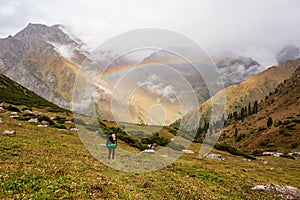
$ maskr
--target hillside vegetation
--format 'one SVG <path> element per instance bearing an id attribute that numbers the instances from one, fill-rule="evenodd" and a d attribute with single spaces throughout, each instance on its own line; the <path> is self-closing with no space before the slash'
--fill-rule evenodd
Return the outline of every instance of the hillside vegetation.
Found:
<path id="1" fill-rule="evenodd" d="M 278 157 L 279 158 L 264 157 L 268 164 L 263 164 L 263 160 L 247 161 L 249 160 L 222 152 L 213 151 L 222 155 L 226 160 L 199 159 L 197 154 L 185 155 L 168 167 L 154 172 L 144 173 L 128 173 L 117 171 L 107 167 L 91 156 L 82 144 L 78 136 L 73 131 L 62 132 L 55 128 L 49 127 L 41 129 L 35 125 L 9 118 L 6 114 L 0 113 L 4 123 L 0 125 L 0 132 L 14 128 L 17 135 L 0 135 L 0 199 L 7 199 L 101 199 L 222 199 L 281 199 L 274 195 L 250 190 L 254 185 L 270 183 L 300 187 L 299 170 L 299 160 L 294 160 Z M 196 152 L 200 149 L 200 144 L 192 144 L 190 149 Z M 128 148 L 128 143 L 120 143 L 119 148 Z M 272 167 L 274 171 L 268 170 Z"/>
<path id="2" fill-rule="evenodd" d="M 259 103 L 257 112 L 249 116 L 248 111 L 244 112 L 245 117 L 242 121 L 241 114 L 239 111 L 237 120 L 233 119 L 227 121 L 227 127 L 225 127 L 222 137 L 223 142 L 252 151 L 254 151 L 258 153 L 264 151 L 278 151 L 283 152 L 300 151 L 300 75 L 300 66 L 292 76 L 281 84 L 272 92 L 267 95 L 264 100 Z M 244 109 L 248 109 L 246 105 Z"/>
<path id="3" fill-rule="evenodd" d="M 37 95 L 33 92 L 29 90 L 0 73 L 0 103 L 4 102 L 16 105 L 25 105 L 29 107 L 45 108 L 46 106 L 51 112 L 51 110 L 57 112 L 63 112 L 67 111 Z"/>

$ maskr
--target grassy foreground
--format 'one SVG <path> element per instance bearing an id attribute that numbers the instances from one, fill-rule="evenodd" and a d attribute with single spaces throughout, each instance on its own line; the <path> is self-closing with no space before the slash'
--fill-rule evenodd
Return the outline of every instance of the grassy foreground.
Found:
<path id="1" fill-rule="evenodd" d="M 169 167 L 153 172 L 137 174 L 117 171 L 107 167 L 91 156 L 82 144 L 77 134 L 73 132 L 60 132 L 57 128 L 41 127 L 17 120 L 11 119 L 5 114 L 0 115 L 6 123 L 0 124 L 0 133 L 6 130 L 16 129 L 17 134 L 9 136 L 5 135 L 0 135 L 0 199 L 121 199 L 280 199 L 279 197 L 262 192 L 250 190 L 254 185 L 270 183 L 300 187 L 300 160 L 272 157 L 261 158 L 268 161 L 268 165 L 263 165 L 261 160 L 249 161 L 241 157 L 233 156 L 223 152 L 215 151 L 224 157 L 226 161 L 206 159 L 199 159 L 197 155 L 184 155 Z M 199 150 L 199 144 L 192 144 L 191 149 L 195 151 Z M 121 143 L 119 148 L 125 147 L 126 143 Z M 274 168 L 273 172 L 270 168 Z"/>

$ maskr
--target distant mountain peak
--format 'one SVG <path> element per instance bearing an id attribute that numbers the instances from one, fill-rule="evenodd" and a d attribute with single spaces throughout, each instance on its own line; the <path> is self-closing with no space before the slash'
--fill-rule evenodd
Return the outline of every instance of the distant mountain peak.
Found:
<path id="1" fill-rule="evenodd" d="M 62 25 L 57 24 L 50 27 L 46 25 L 42 24 L 39 24 L 29 23 L 24 29 L 17 33 L 14 37 L 22 38 L 30 36 L 38 37 L 43 39 L 44 40 L 54 43 L 64 44 L 65 45 L 77 43 L 73 40 L 65 33 L 61 30 Z"/>
<path id="2" fill-rule="evenodd" d="M 23 37 L 29 35 L 34 35 L 38 34 L 37 35 L 41 34 L 46 31 L 50 31 L 50 27 L 47 26 L 42 24 L 37 24 L 29 23 L 26 27 L 16 34 L 15 37 Z"/>

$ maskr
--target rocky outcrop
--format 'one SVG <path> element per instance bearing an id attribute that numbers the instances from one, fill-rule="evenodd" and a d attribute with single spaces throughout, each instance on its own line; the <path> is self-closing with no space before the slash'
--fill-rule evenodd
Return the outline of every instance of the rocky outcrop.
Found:
<path id="1" fill-rule="evenodd" d="M 275 194 L 285 199 L 292 200 L 299 200 L 300 198 L 300 189 L 290 186 L 282 186 L 274 184 L 267 184 L 265 185 L 257 185 L 251 189 L 260 191 L 258 190 L 264 191 L 271 194 Z"/>

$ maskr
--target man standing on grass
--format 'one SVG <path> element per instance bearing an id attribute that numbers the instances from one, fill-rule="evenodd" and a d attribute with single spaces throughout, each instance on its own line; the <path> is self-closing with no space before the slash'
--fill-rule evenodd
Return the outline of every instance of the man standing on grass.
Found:
<path id="1" fill-rule="evenodd" d="M 115 150 L 117 147 L 117 139 L 115 134 L 111 131 L 110 132 L 106 142 L 106 145 L 109 151 L 108 155 L 108 159 L 112 159 L 110 158 L 114 159 L 115 154 Z"/>

